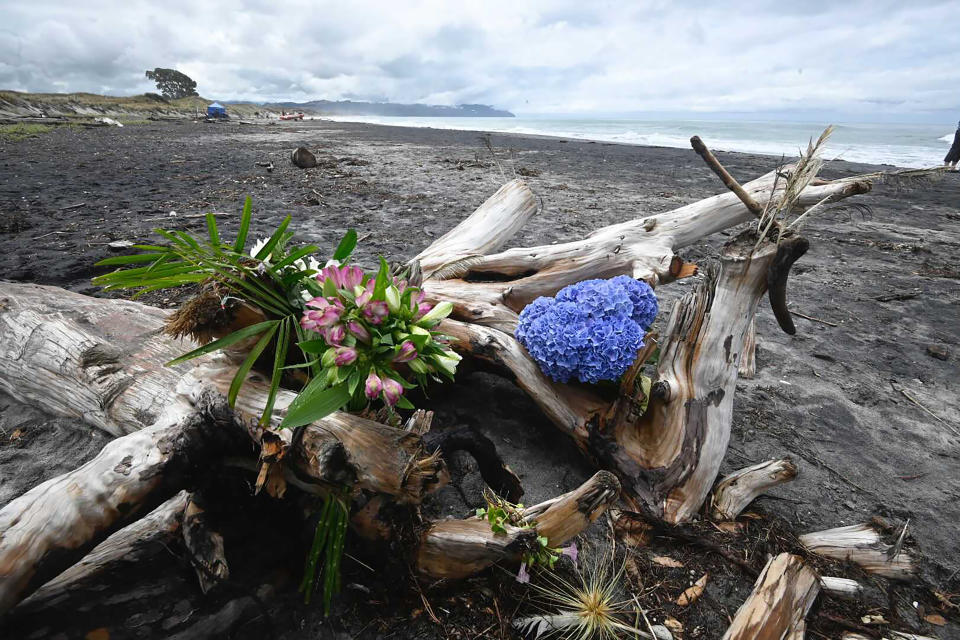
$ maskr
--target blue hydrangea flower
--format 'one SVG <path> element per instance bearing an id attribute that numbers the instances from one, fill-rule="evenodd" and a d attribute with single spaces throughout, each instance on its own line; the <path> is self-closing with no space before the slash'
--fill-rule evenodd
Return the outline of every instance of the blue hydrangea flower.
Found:
<path id="1" fill-rule="evenodd" d="M 658 307 L 655 295 L 647 284 L 624 275 L 610 280 L 588 280 L 563 288 L 554 298 L 542 297 L 536 299 L 521 312 L 515 335 L 537 362 L 545 374 L 555 381 L 566 382 L 574 378 L 587 383 L 618 379 L 631 365 L 643 343 L 644 334 L 656 317 Z"/>
<path id="2" fill-rule="evenodd" d="M 637 280 L 625 275 L 621 275 L 609 280 L 611 285 L 622 287 L 628 296 L 633 306 L 631 317 L 644 331 L 648 330 L 653 323 L 658 313 L 658 302 L 653 290 L 645 281 Z"/>

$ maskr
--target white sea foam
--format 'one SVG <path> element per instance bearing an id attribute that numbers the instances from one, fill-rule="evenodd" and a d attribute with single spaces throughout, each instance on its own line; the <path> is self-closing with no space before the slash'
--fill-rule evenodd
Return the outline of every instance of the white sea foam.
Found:
<path id="1" fill-rule="evenodd" d="M 339 116 L 330 118 L 339 121 L 366 122 L 376 124 L 548 136 L 602 142 L 689 149 L 689 138 L 695 134 L 700 135 L 711 148 L 717 150 L 794 157 L 805 147 L 809 138 L 818 136 L 826 124 L 777 122 L 731 122 L 672 120 L 655 121 L 518 117 L 514 118 L 445 118 L 365 116 Z M 824 154 L 826 158 L 873 164 L 887 164 L 905 167 L 937 166 L 942 162 L 943 142 L 952 142 L 953 134 L 940 136 L 941 128 L 933 125 L 843 124 L 837 126 Z"/>

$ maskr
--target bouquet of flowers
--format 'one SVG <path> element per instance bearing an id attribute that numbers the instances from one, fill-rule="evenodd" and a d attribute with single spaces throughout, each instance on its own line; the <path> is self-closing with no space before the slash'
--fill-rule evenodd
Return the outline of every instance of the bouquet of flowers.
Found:
<path id="1" fill-rule="evenodd" d="M 169 243 L 165 245 L 135 245 L 142 253 L 109 258 L 98 263 L 103 266 L 134 265 L 94 278 L 94 283 L 110 289 L 138 289 L 138 294 L 186 285 L 211 284 L 228 294 L 220 298 L 219 307 L 226 309 L 226 301 L 246 303 L 264 312 L 266 320 L 239 329 L 208 343 L 168 363 L 175 364 L 258 337 L 232 380 L 228 398 L 232 407 L 248 374 L 269 347 L 273 349 L 271 387 L 261 422 L 268 425 L 279 385 L 291 368 L 306 371 L 306 383 L 290 406 L 281 427 L 295 427 L 311 423 L 340 408 L 358 411 L 381 400 L 392 413 L 396 407 L 413 409 L 404 391 L 434 380 L 453 379 L 460 357 L 450 349 L 450 338 L 432 329 L 453 310 L 447 301 L 431 307 L 420 288 L 392 275 L 387 262 L 381 258 L 378 273 L 368 274 L 348 261 L 357 243 L 357 234 L 351 229 L 323 268 L 315 257 L 318 246 L 290 247 L 289 215 L 269 238 L 258 241 L 247 254 L 246 245 L 251 219 L 251 200 L 246 198 L 237 239 L 229 244 L 221 239 L 214 215 L 207 215 L 207 238 L 196 238 L 185 232 L 156 230 Z M 291 343 L 296 344 L 303 356 L 290 353 Z"/>

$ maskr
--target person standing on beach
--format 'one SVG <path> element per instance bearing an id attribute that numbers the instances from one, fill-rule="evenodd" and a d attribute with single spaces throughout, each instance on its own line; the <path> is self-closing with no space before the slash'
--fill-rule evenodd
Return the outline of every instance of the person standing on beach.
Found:
<path id="1" fill-rule="evenodd" d="M 958 123 L 958 127 L 951 147 L 944 159 L 944 166 L 948 166 L 953 169 L 955 169 L 957 164 L 960 159 L 960 123 Z"/>

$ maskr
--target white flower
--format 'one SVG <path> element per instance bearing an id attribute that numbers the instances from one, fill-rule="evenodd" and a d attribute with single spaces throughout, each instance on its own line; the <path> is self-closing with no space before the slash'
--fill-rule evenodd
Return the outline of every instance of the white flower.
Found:
<path id="1" fill-rule="evenodd" d="M 250 250 L 250 257 L 255 258 L 262 248 L 267 244 L 268 240 L 263 237 L 255 242 L 253 246 Z M 270 257 L 269 255 L 263 259 L 263 264 L 270 264 Z"/>

